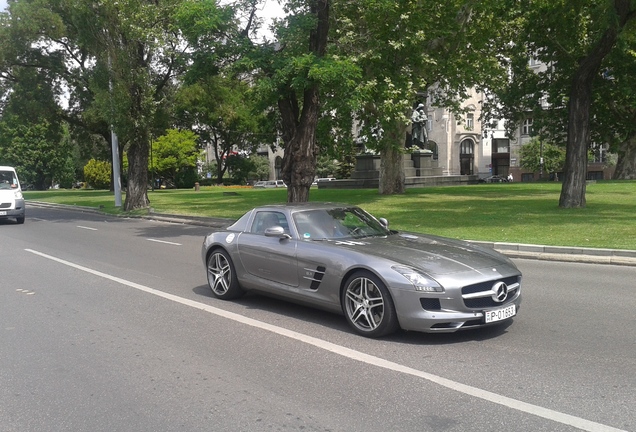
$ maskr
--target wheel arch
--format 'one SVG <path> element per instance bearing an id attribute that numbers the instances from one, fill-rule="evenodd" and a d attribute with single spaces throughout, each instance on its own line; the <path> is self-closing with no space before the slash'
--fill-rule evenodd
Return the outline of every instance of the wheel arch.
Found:
<path id="1" fill-rule="evenodd" d="M 222 250 L 228 254 L 231 258 L 231 256 L 229 252 L 226 248 L 219 244 L 214 243 L 216 244 L 213 244 L 206 250 L 205 261 L 207 263 L 211 254 L 216 251 L 218 250 Z"/>
<path id="2" fill-rule="evenodd" d="M 356 266 L 350 268 L 344 273 L 342 278 L 340 282 L 339 293 L 339 299 L 343 299 L 342 298 L 342 294 L 345 289 L 345 285 L 347 281 L 354 273 L 359 272 L 367 272 L 373 275 L 379 279 L 386 287 L 388 291 L 392 301 L 395 302 L 393 295 L 385 278 L 372 268 L 365 266 Z M 341 300 L 340 304 L 341 310 L 344 306 Z M 345 313 L 344 309 L 342 313 Z"/>

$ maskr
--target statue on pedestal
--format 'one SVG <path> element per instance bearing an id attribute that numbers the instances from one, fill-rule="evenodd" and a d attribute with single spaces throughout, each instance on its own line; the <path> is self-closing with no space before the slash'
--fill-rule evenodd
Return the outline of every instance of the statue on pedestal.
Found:
<path id="1" fill-rule="evenodd" d="M 411 117 L 412 123 L 412 146 L 417 148 L 423 149 L 425 145 L 428 140 L 426 126 L 427 128 L 427 117 L 423 103 L 419 103 L 413 112 Z"/>

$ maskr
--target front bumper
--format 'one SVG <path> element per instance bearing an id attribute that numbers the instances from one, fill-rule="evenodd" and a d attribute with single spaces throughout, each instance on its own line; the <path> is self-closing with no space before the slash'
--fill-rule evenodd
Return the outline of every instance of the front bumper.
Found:
<path id="1" fill-rule="evenodd" d="M 21 217 L 25 216 L 25 204 L 24 199 L 16 199 L 12 205 L 8 206 L 4 205 L 5 206 L 0 206 L 0 218 L 8 218 Z"/>
<path id="2" fill-rule="evenodd" d="M 406 330 L 433 333 L 449 333 L 461 330 L 478 328 L 500 324 L 511 320 L 519 312 L 521 301 L 521 288 L 519 284 L 505 301 L 496 304 L 490 301 L 476 302 L 470 298 L 470 294 L 463 296 L 460 289 L 452 290 L 448 292 L 436 294 L 415 292 L 411 290 L 403 290 L 393 291 L 393 297 L 399 322 L 402 329 Z M 495 322 L 486 323 L 485 312 L 506 308 L 515 304 L 515 315 Z"/>

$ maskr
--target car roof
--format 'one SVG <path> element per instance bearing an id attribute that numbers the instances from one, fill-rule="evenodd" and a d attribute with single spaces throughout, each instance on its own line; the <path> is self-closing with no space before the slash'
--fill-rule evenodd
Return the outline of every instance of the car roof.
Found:
<path id="1" fill-rule="evenodd" d="M 257 212 L 268 211 L 273 211 L 284 212 L 290 216 L 297 212 L 316 210 L 326 210 L 338 208 L 347 208 L 358 207 L 353 205 L 339 203 L 325 202 L 305 202 L 303 203 L 295 203 L 273 204 L 256 207 L 248 211 L 233 224 L 226 228 L 230 231 L 243 231 L 247 230 L 248 224 Z"/>

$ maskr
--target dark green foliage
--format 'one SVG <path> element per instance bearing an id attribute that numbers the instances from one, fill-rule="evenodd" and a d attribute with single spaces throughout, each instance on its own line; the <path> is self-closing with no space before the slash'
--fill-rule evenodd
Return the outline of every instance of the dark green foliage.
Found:
<path id="1" fill-rule="evenodd" d="M 334 159 L 328 156 L 318 156 L 317 161 L 316 173 L 317 177 L 333 177 L 337 176 L 338 169 L 338 165 Z"/>
<path id="2" fill-rule="evenodd" d="M 269 178 L 270 170 L 270 166 L 269 159 L 264 156 L 250 156 L 250 160 L 252 163 L 252 169 L 250 170 L 249 177 L 251 179 L 262 180 L 266 180 Z"/>
<path id="3" fill-rule="evenodd" d="M 71 184 L 74 173 L 74 165 L 70 147 L 63 142 L 51 140 L 50 125 L 45 122 L 41 124 L 20 125 L 13 128 L 9 127 L 4 123 L 0 123 L 0 160 L 17 168 L 20 173 L 22 182 L 30 184 L 36 189 L 42 190 L 60 183 Z"/>
<path id="4" fill-rule="evenodd" d="M 249 158 L 239 155 L 233 154 L 228 157 L 226 162 L 231 180 L 231 184 L 240 185 L 246 184 L 251 172 L 253 172 L 255 168 L 255 163 Z"/>
<path id="5" fill-rule="evenodd" d="M 194 187 L 195 183 L 199 181 L 197 172 L 195 167 L 186 167 L 181 170 L 176 174 L 175 179 L 175 186 L 178 188 L 190 188 Z"/>

